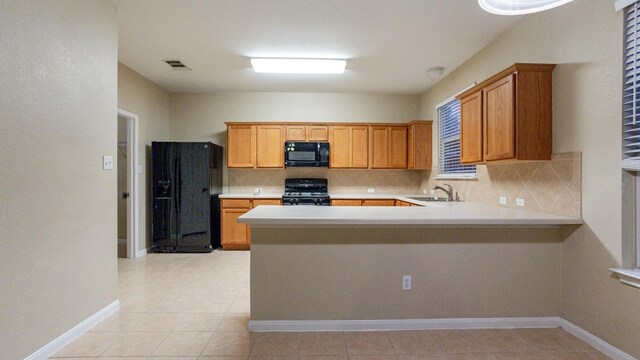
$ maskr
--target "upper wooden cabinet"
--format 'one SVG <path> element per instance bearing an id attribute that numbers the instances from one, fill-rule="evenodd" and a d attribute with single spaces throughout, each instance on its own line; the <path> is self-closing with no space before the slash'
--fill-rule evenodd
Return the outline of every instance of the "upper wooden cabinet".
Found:
<path id="1" fill-rule="evenodd" d="M 331 168 L 367 168 L 368 164 L 368 126 L 334 125 L 328 127 L 329 131 L 330 155 L 329 159 Z"/>
<path id="2" fill-rule="evenodd" d="M 290 141 L 328 141 L 328 127 L 325 125 L 286 125 L 286 131 L 285 140 Z"/>
<path id="3" fill-rule="evenodd" d="M 284 128 L 279 125 L 229 124 L 227 130 L 227 166 L 230 168 L 282 168 L 284 165 L 284 152 L 283 148 L 284 140 Z"/>
<path id="4" fill-rule="evenodd" d="M 408 126 L 407 142 L 408 152 L 407 166 L 409 169 L 422 170 L 431 170 L 432 166 L 432 121 L 411 121 Z"/>
<path id="5" fill-rule="evenodd" d="M 318 123 L 237 123 L 227 123 L 228 128 L 227 139 L 228 146 L 227 157 L 227 167 L 232 168 L 245 168 L 276 169 L 284 167 L 284 141 L 328 141 L 330 145 L 330 168 L 375 169 L 431 169 L 431 121 L 414 121 L 408 124 Z"/>
<path id="6" fill-rule="evenodd" d="M 483 162 L 527 160 L 550 160 L 552 151 L 552 74 L 555 64 L 516 64 L 457 96 L 461 103 L 461 162 L 466 164 Z M 481 148 L 482 152 L 477 151 Z"/>
<path id="7" fill-rule="evenodd" d="M 228 168 L 254 168 L 256 164 L 256 125 L 228 125 L 227 132 L 227 164 Z"/>
<path id="8" fill-rule="evenodd" d="M 323 125 L 313 125 L 311 126 L 306 126 L 306 140 L 309 141 L 328 141 L 328 127 Z"/>
<path id="9" fill-rule="evenodd" d="M 284 130 L 283 126 L 277 125 L 257 125 L 257 157 L 256 168 L 284 168 Z"/>
<path id="10" fill-rule="evenodd" d="M 370 166 L 372 169 L 407 168 L 407 126 L 370 126 L 369 132 L 370 140 Z"/>
<path id="11" fill-rule="evenodd" d="M 483 145 L 482 130 L 483 126 L 482 117 L 482 91 L 478 91 L 460 100 L 460 112 L 461 116 L 460 129 L 461 136 L 460 143 L 460 161 L 464 164 L 481 163 L 483 160 Z"/>
<path id="12" fill-rule="evenodd" d="M 306 139 L 306 126 L 302 125 L 287 125 L 286 127 L 286 131 L 285 140 L 290 141 L 305 141 Z"/>

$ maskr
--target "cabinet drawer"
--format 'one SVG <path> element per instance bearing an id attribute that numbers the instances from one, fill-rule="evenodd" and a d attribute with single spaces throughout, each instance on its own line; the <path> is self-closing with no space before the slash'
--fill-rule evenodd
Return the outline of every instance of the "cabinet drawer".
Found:
<path id="1" fill-rule="evenodd" d="M 253 202 L 253 207 L 256 207 L 260 205 L 281 205 L 281 199 L 254 199 Z"/>
<path id="2" fill-rule="evenodd" d="M 243 208 L 250 209 L 251 207 L 251 199 L 222 199 L 221 203 L 221 207 L 224 208 Z"/>
<path id="3" fill-rule="evenodd" d="M 364 200 L 362 206 L 395 206 L 395 200 L 393 199 L 377 199 L 373 200 Z"/>
<path id="4" fill-rule="evenodd" d="M 357 199 L 334 199 L 336 200 L 331 200 L 331 205 L 334 206 L 361 206 L 362 202 L 361 200 Z"/>

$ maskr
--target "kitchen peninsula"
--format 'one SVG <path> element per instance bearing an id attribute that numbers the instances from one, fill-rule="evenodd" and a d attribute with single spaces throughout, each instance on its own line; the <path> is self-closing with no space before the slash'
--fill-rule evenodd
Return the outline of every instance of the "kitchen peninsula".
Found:
<path id="1" fill-rule="evenodd" d="M 260 206 L 240 217 L 239 222 L 249 224 L 252 232 L 251 263 L 251 329 L 258 331 L 307 330 L 312 329 L 339 330 L 351 327 L 368 329 L 366 320 L 385 320 L 473 318 L 523 318 L 560 316 L 561 308 L 562 241 L 581 224 L 581 219 L 470 203 L 437 203 L 427 202 L 418 207 L 366 207 Z M 408 275 L 412 277 L 411 290 L 402 290 L 402 278 Z"/>

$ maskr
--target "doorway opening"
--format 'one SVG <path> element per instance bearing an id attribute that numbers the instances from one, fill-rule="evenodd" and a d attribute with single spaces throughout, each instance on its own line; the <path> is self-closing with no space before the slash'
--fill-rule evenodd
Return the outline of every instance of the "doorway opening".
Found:
<path id="1" fill-rule="evenodd" d="M 138 177 L 140 171 L 138 163 L 138 116 L 134 114 L 118 108 L 117 166 L 118 187 L 117 193 L 118 203 L 118 216 L 117 247 L 118 258 L 135 258 L 144 255 L 144 251 L 140 251 L 138 247 L 139 232 L 138 223 L 139 206 Z"/>

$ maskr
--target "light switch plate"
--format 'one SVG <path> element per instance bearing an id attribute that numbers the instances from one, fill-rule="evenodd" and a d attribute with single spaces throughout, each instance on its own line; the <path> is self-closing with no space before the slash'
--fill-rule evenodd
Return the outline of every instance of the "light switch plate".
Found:
<path id="1" fill-rule="evenodd" d="M 113 168 L 113 160 L 112 156 L 103 156 L 103 170 L 112 170 Z"/>
<path id="2" fill-rule="evenodd" d="M 507 197 L 502 196 L 500 197 L 499 198 L 499 203 L 505 205 L 507 204 Z"/>
<path id="3" fill-rule="evenodd" d="M 516 198 L 516 205 L 519 206 L 524 207 L 525 205 L 525 199 L 521 198 Z"/>

